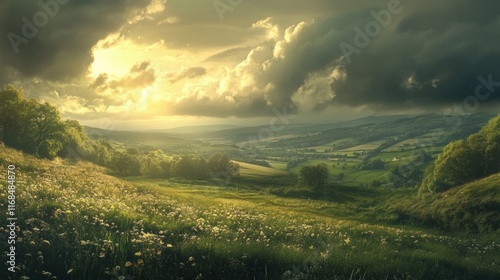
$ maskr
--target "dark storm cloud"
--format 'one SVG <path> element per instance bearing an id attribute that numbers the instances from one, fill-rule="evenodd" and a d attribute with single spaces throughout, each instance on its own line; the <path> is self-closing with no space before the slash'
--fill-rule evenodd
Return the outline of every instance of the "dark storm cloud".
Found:
<path id="1" fill-rule="evenodd" d="M 0 40 L 0 55 L 1 67 L 10 67 L 25 77 L 39 77 L 50 80 L 65 80 L 77 77 L 85 73 L 92 62 L 91 48 L 101 39 L 105 38 L 109 33 L 118 31 L 134 12 L 146 6 L 151 0 L 128 1 L 124 0 L 109 0 L 105 1 L 91 0 L 45 0 L 39 1 L 20 0 L 16 1 L 0 1 L 0 35 L 4 38 Z"/>
<path id="2" fill-rule="evenodd" d="M 401 1 L 401 13 L 392 16 L 387 26 L 381 28 L 381 32 L 372 38 L 368 46 L 358 47 L 359 53 L 350 54 L 350 62 L 346 61 L 345 53 L 339 46 L 343 42 L 355 47 L 355 27 L 364 30 L 367 23 L 374 20 L 371 11 L 377 12 L 387 8 L 388 1 L 375 1 L 365 8 L 358 8 L 341 16 L 335 16 L 304 26 L 293 40 L 283 45 L 283 57 L 279 59 L 274 58 L 264 72 L 259 74 L 257 81 L 262 84 L 271 83 L 275 86 L 271 92 L 266 93 L 268 100 L 275 106 L 282 106 L 291 102 L 293 96 L 305 83 L 313 73 L 336 68 L 345 75 L 331 83 L 333 94 L 330 102 L 318 103 L 317 108 L 326 108 L 328 103 L 354 106 L 373 105 L 379 108 L 419 107 L 438 106 L 462 101 L 469 96 L 474 95 L 477 87 L 483 85 L 481 96 L 488 95 L 488 91 L 496 86 L 496 94 L 481 102 L 496 102 L 500 96 L 500 38 L 496 35 L 500 29 L 500 1 L 484 1 L 484 6 L 478 7 L 478 3 L 468 0 L 460 1 L 441 1 L 437 4 L 430 1 Z"/>
<path id="3" fill-rule="evenodd" d="M 494 1 L 475 2 L 468 0 L 460 1 L 442 1 L 435 3 L 430 1 L 404 2 L 405 6 L 399 16 L 400 20 L 393 20 L 394 30 L 391 26 L 358 54 L 353 55 L 351 63 L 340 64 L 346 73 L 346 79 L 332 84 L 335 95 L 334 102 L 356 106 L 368 104 L 390 107 L 417 107 L 436 106 L 463 101 L 470 96 L 474 96 L 476 88 L 492 77 L 493 83 L 500 82 L 500 38 L 494 35 L 500 30 L 500 2 Z M 496 102 L 500 96 L 498 92 L 482 102 Z M 488 85 L 484 85 L 480 95 L 486 94 Z"/>
<path id="4" fill-rule="evenodd" d="M 458 1 L 437 1 L 433 2 L 425 1 L 406 4 L 411 5 L 420 6 L 418 10 L 404 17 L 398 26 L 398 30 L 404 32 L 408 31 L 412 32 L 420 32 L 428 30 L 438 30 L 442 31 L 450 28 L 458 24 L 466 24 L 483 25 L 496 20 L 498 16 L 500 7 L 498 1 L 481 1 L 481 2 L 466 0 L 460 0 Z"/>
<path id="5" fill-rule="evenodd" d="M 91 49 L 99 40 L 116 31 L 121 31 L 118 41 L 124 39 L 143 45 L 152 44 L 161 41 L 166 53 L 175 47 L 194 57 L 193 64 L 167 78 L 185 91 L 172 93 L 166 110 L 157 110 L 169 114 L 213 116 L 238 116 L 245 117 L 267 115 L 274 108 L 288 107 L 290 112 L 308 107 L 319 111 L 335 106 L 370 106 L 379 110 L 398 108 L 431 108 L 462 101 L 474 94 L 479 85 L 482 105 L 500 100 L 500 39 L 497 35 L 500 28 L 500 2 L 495 0 L 476 1 L 468 0 L 361 0 L 357 2 L 337 0 L 260 0 L 244 1 L 224 13 L 222 21 L 213 5 L 214 1 L 176 0 L 162 1 L 146 0 L 72 1 L 59 5 L 60 11 L 47 22 L 27 44 L 20 44 L 17 56 L 7 36 L 10 32 L 22 35 L 23 17 L 33 22 L 33 15 L 42 8 L 34 1 L 21 0 L 0 2 L 0 31 L 4 39 L 0 41 L 0 79 L 8 80 L 17 77 L 38 77 L 52 81 L 65 81 L 72 78 L 83 77 L 93 59 Z M 127 88 L 135 89 L 156 84 L 156 74 L 147 61 L 134 66 L 126 76 L 112 79 L 103 73 L 88 85 L 89 91 L 100 92 L 91 98 L 99 101 L 98 95 L 102 93 L 107 98 L 126 96 Z M 386 10 L 391 5 L 398 7 L 398 12 L 378 20 L 386 23 L 377 23 L 374 15 Z M 366 37 L 366 27 L 379 25 L 380 30 Z M 143 10 L 151 2 L 158 4 L 158 9 Z M 204 59 L 196 56 L 201 53 L 213 53 Z M 185 87 L 179 82 L 188 78 Z M 206 75 L 208 79 L 192 79 Z"/>

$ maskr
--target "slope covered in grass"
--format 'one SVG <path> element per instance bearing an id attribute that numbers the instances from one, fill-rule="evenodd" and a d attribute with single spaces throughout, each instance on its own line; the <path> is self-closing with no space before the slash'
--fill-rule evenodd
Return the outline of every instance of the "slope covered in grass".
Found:
<path id="1" fill-rule="evenodd" d="M 279 198 L 273 195 L 216 186 L 194 185 L 163 180 L 148 180 L 137 178 L 127 181 L 103 174 L 104 170 L 92 164 L 77 162 L 39 160 L 0 145 L 0 174 L 6 174 L 6 166 L 16 164 L 16 197 L 19 226 L 16 247 L 16 272 L 7 274 L 6 253 L 1 256 L 1 279 L 50 279 L 53 275 L 60 279 L 392 279 L 497 279 L 500 275 L 497 263 L 500 252 L 500 244 L 488 236 L 456 236 L 408 227 L 393 227 L 335 217 L 336 203 L 298 199 Z M 7 193 L 0 193 L 0 207 L 6 209 Z M 6 220 L 5 212 L 1 211 L 0 218 Z M 332 209 L 327 216 L 323 213 L 325 209 Z M 7 228 L 1 228 L 2 233 L 8 233 Z M 6 182 L 1 181 L 5 191 Z"/>
<path id="2" fill-rule="evenodd" d="M 240 174 L 244 176 L 255 176 L 259 177 L 260 176 L 264 177 L 269 176 L 282 176 L 288 174 L 286 171 L 281 170 L 273 168 L 256 165 L 248 163 L 240 162 L 237 163 L 240 165 Z"/>
<path id="3" fill-rule="evenodd" d="M 417 200 L 408 198 L 401 201 L 393 201 L 388 203 L 388 207 L 399 214 L 400 221 L 411 221 L 429 226 L 455 230 L 465 230 L 474 232 L 495 231 L 500 229 L 500 173 L 462 185 L 441 193 L 430 195 L 423 195 Z"/>
<path id="4" fill-rule="evenodd" d="M 239 174 L 241 175 L 230 179 L 233 181 L 231 182 L 244 186 L 251 186 L 254 188 L 265 188 L 269 186 L 275 186 L 279 185 L 284 186 L 288 186 L 296 183 L 296 179 L 291 174 L 286 171 L 274 168 L 266 167 L 248 163 L 242 162 L 237 162 L 240 167 Z"/>

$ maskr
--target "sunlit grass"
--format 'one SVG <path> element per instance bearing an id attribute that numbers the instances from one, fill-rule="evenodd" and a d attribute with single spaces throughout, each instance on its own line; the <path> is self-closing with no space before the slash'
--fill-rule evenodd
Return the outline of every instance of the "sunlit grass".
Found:
<path id="1" fill-rule="evenodd" d="M 243 176 L 252 176 L 250 177 L 259 176 L 277 176 L 286 175 L 287 173 L 288 172 L 281 170 L 252 164 L 241 162 L 237 162 L 240 166 L 240 174 Z"/>
<path id="2" fill-rule="evenodd" d="M 194 185 L 176 181 L 134 179 L 126 181 L 102 174 L 103 170 L 91 164 L 41 161 L 1 147 L 2 162 L 1 173 L 6 174 L 5 163 L 14 162 L 18 165 L 18 216 L 21 221 L 18 242 L 18 269 L 12 279 L 28 276 L 32 279 L 46 279 L 56 275 L 58 279 L 128 279 L 198 279 L 447 279 L 459 277 L 463 279 L 493 279 L 500 275 L 498 264 L 500 245 L 495 236 L 453 235 L 407 226 L 390 226 L 353 218 L 346 218 L 346 214 L 359 211 L 356 205 L 339 202 L 286 197 L 270 192 L 243 190 L 220 186 Z M 351 190 L 353 197 L 369 194 L 359 188 Z M 0 207 L 6 207 L 6 192 L 0 195 Z"/>

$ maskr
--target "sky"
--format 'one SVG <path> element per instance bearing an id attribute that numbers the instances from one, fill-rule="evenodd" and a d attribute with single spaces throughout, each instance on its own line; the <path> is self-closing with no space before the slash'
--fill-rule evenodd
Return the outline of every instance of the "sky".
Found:
<path id="1" fill-rule="evenodd" d="M 498 112 L 500 97 L 500 1 L 496 0 L 399 0 L 176 0 L 7 0 L 0 3 L 0 85 L 11 84 L 23 87 L 25 97 L 46 101 L 58 107 L 63 117 L 79 120 L 82 124 L 111 129 L 160 129 L 187 125 L 214 124 L 254 125 L 266 123 L 278 114 L 294 116 L 297 122 L 331 122 L 371 115 L 404 114 L 439 112 L 472 113 L 485 110 Z"/>

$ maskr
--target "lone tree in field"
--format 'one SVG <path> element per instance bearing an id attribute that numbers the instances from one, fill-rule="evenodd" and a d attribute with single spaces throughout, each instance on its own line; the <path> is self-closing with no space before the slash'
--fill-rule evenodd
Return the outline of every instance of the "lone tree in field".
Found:
<path id="1" fill-rule="evenodd" d="M 318 164 L 317 165 L 313 165 L 303 166 L 300 170 L 299 179 L 299 183 L 319 189 L 323 188 L 326 183 L 328 179 L 328 169 L 326 164 Z"/>
<path id="2" fill-rule="evenodd" d="M 220 175 L 224 174 L 225 175 L 231 177 L 238 175 L 238 174 L 240 167 L 238 163 L 231 161 L 229 157 L 225 154 L 221 153 L 217 153 L 213 155 L 212 155 L 208 161 L 208 167 L 211 174 Z"/>

